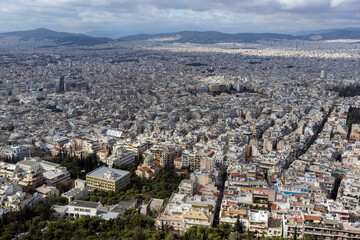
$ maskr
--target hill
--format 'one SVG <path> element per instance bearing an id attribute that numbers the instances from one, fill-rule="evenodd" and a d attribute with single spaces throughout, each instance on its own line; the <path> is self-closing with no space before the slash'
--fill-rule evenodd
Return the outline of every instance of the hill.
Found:
<path id="1" fill-rule="evenodd" d="M 350 27 L 349 28 L 339 29 L 340 28 L 324 29 L 309 31 L 304 31 L 296 32 L 291 35 L 295 36 L 303 36 L 312 35 L 325 34 L 334 32 L 343 30 L 348 31 L 360 32 L 360 28 L 356 28 Z"/>
<path id="2" fill-rule="evenodd" d="M 117 41 L 142 41 L 146 40 L 157 41 L 172 43 L 176 42 L 181 43 L 211 44 L 218 43 L 229 43 L 233 42 L 242 43 L 255 43 L 261 40 L 303 40 L 314 41 L 325 40 L 348 39 L 360 39 L 360 29 L 354 28 L 348 28 L 346 29 L 332 29 L 315 31 L 306 35 L 296 35 L 269 33 L 237 33 L 235 34 L 223 33 L 215 31 L 207 31 L 203 32 L 197 31 L 186 31 L 170 33 L 150 34 L 140 34 L 118 38 Z M 39 41 L 50 40 L 56 46 L 92 46 L 105 44 L 116 40 L 110 38 L 89 36 L 84 34 L 79 34 L 63 32 L 58 32 L 43 28 L 25 31 L 19 31 L 0 34 L 0 39 L 4 39 L 8 38 L 11 42 L 13 37 L 17 37 L 17 41 L 25 42 L 28 45 L 33 45 L 32 41 Z"/>
<path id="3" fill-rule="evenodd" d="M 224 42 L 233 42 L 254 43 L 260 40 L 275 40 L 273 39 L 282 40 L 307 40 L 311 41 L 324 40 L 347 39 L 360 39 L 360 33 L 357 29 L 349 30 L 343 30 L 333 29 L 335 30 L 330 30 L 319 33 L 313 33 L 303 36 L 297 36 L 285 34 L 267 33 L 241 33 L 231 34 L 212 31 L 201 32 L 195 31 L 187 31 L 170 33 L 152 34 L 141 34 L 123 37 L 119 38 L 119 40 L 124 41 L 134 41 L 149 40 L 169 42 L 190 43 L 206 44 L 210 44 Z"/>
<path id="4" fill-rule="evenodd" d="M 347 39 L 360 39 L 360 31 L 341 30 L 338 30 L 334 31 L 321 34 L 313 34 L 302 37 L 298 37 L 301 39 L 304 38 L 304 40 L 328 40 Z"/>
<path id="5" fill-rule="evenodd" d="M 231 34 L 212 31 L 201 32 L 197 31 L 183 31 L 181 32 L 170 33 L 152 34 L 141 34 L 119 38 L 119 40 L 126 41 L 152 40 L 158 40 L 163 39 L 163 41 L 174 42 L 179 42 L 184 43 L 186 42 L 204 44 L 210 44 L 224 42 L 241 42 L 250 43 L 255 42 L 259 40 L 280 39 L 293 39 L 294 37 L 290 35 L 283 34 L 265 33 L 245 33 Z"/>
<path id="6" fill-rule="evenodd" d="M 83 46 L 88 46 L 104 44 L 113 40 L 109 38 L 103 38 L 93 37 L 82 34 L 78 34 L 63 32 L 58 32 L 43 28 L 38 29 L 23 31 L 19 31 L 4 33 L 0 34 L 0 38 L 13 37 L 19 37 L 19 40 L 24 41 L 29 41 L 34 40 L 32 41 L 51 40 L 57 43 L 55 44 L 68 46 L 72 45 Z"/>

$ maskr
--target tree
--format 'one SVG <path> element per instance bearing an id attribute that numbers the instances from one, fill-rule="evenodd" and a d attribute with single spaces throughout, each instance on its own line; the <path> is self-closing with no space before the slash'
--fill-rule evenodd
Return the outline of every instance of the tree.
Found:
<path id="1" fill-rule="evenodd" d="M 153 215 L 152 211 L 150 207 L 150 204 L 148 204 L 147 207 L 146 215 L 150 217 L 153 217 Z"/>
<path id="2" fill-rule="evenodd" d="M 54 233 L 54 237 L 60 239 L 63 235 L 63 231 L 61 229 L 57 229 Z"/>
<path id="3" fill-rule="evenodd" d="M 213 205 L 208 205 L 210 213 L 211 212 L 213 212 Z"/>
<path id="4" fill-rule="evenodd" d="M 193 226 L 189 228 L 185 234 L 187 236 L 186 239 L 192 239 L 190 240 L 197 239 L 197 226 Z"/>
<path id="5" fill-rule="evenodd" d="M 176 236 L 174 232 L 173 233 L 172 231 L 168 233 L 165 239 L 166 240 L 176 240 Z"/>
<path id="6" fill-rule="evenodd" d="M 241 224 L 240 220 L 238 215 L 236 222 L 234 226 L 234 231 L 241 233 L 243 233 L 242 222 Z"/>
<path id="7" fill-rule="evenodd" d="M 229 236 L 229 240 L 239 240 L 246 239 L 247 237 L 246 233 L 232 232 Z M 250 239 L 252 238 L 247 238 Z"/>
<path id="8" fill-rule="evenodd" d="M 305 234 L 304 235 L 302 239 L 307 240 L 314 240 L 317 238 L 313 235 Z"/>

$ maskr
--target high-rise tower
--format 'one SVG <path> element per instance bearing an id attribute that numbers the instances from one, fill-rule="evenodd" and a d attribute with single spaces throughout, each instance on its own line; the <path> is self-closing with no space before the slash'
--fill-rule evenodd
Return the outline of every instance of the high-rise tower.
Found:
<path id="1" fill-rule="evenodd" d="M 65 90 L 65 85 L 64 76 L 61 76 L 57 87 L 57 91 L 58 93 L 66 91 Z"/>

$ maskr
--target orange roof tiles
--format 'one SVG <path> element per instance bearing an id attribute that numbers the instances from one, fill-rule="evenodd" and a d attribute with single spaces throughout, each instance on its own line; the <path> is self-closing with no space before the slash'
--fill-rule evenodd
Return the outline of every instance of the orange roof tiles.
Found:
<path id="1" fill-rule="evenodd" d="M 324 211 L 324 207 L 317 206 L 316 209 L 318 211 Z"/>
<path id="2" fill-rule="evenodd" d="M 269 204 L 269 206 L 271 209 L 272 210 L 277 210 L 277 205 L 275 204 Z"/>
<path id="3" fill-rule="evenodd" d="M 320 221 L 323 219 L 319 216 L 308 215 L 304 215 L 305 219 L 305 220 L 316 221 Z"/>

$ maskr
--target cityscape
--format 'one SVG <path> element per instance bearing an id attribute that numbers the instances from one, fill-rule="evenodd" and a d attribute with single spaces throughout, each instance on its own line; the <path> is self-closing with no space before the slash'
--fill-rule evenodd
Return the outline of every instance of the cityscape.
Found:
<path id="1" fill-rule="evenodd" d="M 226 34 L 214 31 L 204 32 L 189 31 L 164 34 L 135 35 L 118 38 L 98 37 L 39 28 L 34 30 L 0 33 L 0 239 L 179 239 L 183 240 L 204 239 L 360 239 L 360 29 L 337 29 L 300 35 L 250 33 L 246 34 Z"/>

